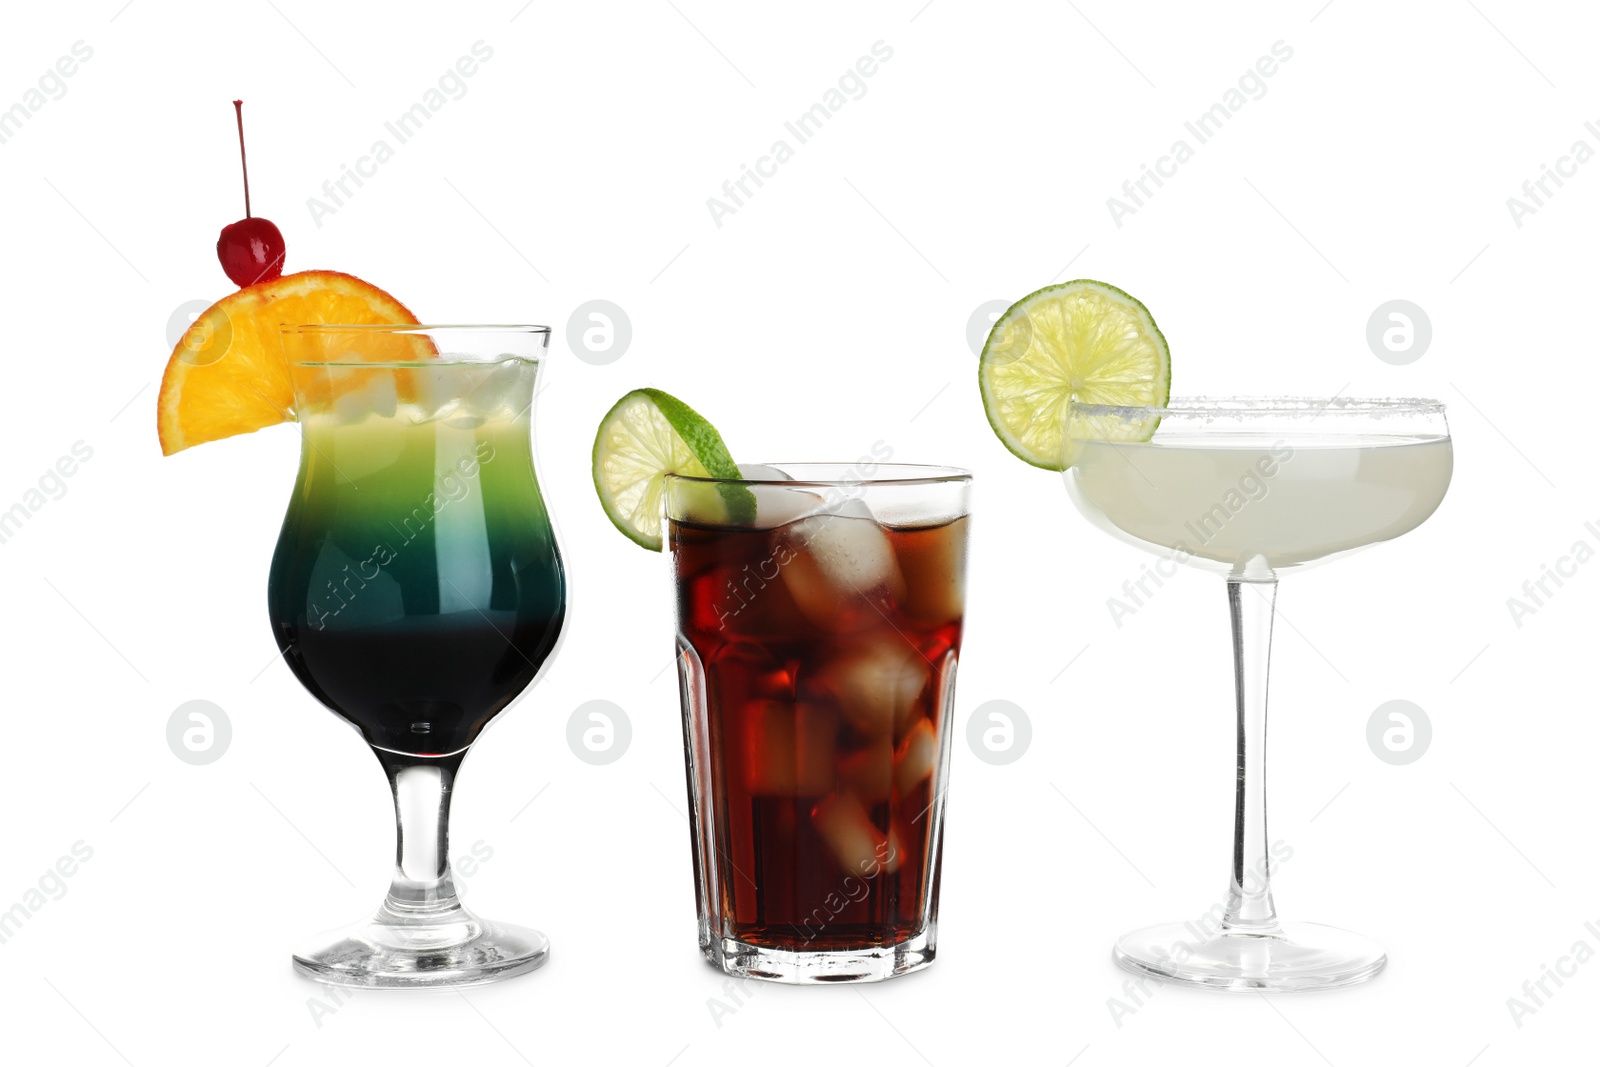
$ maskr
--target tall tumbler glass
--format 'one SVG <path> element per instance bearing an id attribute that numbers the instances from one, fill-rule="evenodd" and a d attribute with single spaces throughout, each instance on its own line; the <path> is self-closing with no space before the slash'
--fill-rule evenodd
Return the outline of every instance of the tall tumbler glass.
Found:
<path id="1" fill-rule="evenodd" d="M 701 949 L 707 960 L 729 974 L 791 983 L 879 981 L 928 966 L 935 957 L 942 835 L 955 675 L 962 634 L 970 474 L 950 468 L 864 462 L 857 465 L 800 463 L 742 468 L 739 481 L 669 475 L 666 490 L 670 542 L 676 574 L 679 664 Z M 755 497 L 754 521 L 733 521 L 752 512 L 729 504 L 744 493 Z"/>
<path id="2" fill-rule="evenodd" d="M 484 727 L 530 685 L 555 647 L 565 613 L 565 571 L 536 478 L 530 434 L 535 377 L 549 336 L 546 327 L 323 326 L 287 327 L 284 334 L 303 446 L 299 475 L 272 562 L 268 613 L 283 657 L 307 690 L 361 733 L 389 779 L 397 820 L 397 859 L 388 894 L 372 919 L 294 957 L 296 969 L 323 982 L 363 986 L 430 986 L 484 982 L 533 970 L 546 960 L 548 942 L 538 931 L 482 920 L 461 907 L 449 868 L 448 815 L 457 770 Z"/>

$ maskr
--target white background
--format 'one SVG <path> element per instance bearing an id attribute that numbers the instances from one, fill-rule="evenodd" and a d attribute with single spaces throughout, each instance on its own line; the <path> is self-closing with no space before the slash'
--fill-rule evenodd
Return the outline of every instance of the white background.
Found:
<path id="1" fill-rule="evenodd" d="M 1594 16 L 1581 5 L 1345 0 L 1211 5 L 988 3 L 745 5 L 700 1 L 370 4 L 103 2 L 9 7 L 0 46 L 0 109 L 17 102 L 79 40 L 94 53 L 0 150 L 8 390 L 0 511 L 18 501 L 80 439 L 94 454 L 0 551 L 9 758 L 0 911 L 20 901 L 78 840 L 94 853 L 0 950 L 4 1059 L 92 1064 L 535 1063 L 1051 1063 L 1514 1064 L 1591 1058 L 1600 962 L 1587 963 L 1518 1027 L 1506 1003 L 1600 921 L 1594 838 L 1592 631 L 1600 565 L 1586 566 L 1518 628 L 1505 603 L 1600 521 L 1587 403 L 1598 381 L 1590 316 L 1600 163 L 1588 163 L 1517 227 L 1505 202 L 1600 119 Z M 468 761 L 455 813 L 456 850 L 493 849 L 466 885 L 475 909 L 547 930 L 555 953 L 540 973 L 462 994 L 359 993 L 340 1004 L 289 970 L 290 948 L 375 906 L 392 858 L 391 810 L 376 762 L 278 663 L 264 613 L 267 567 L 296 463 L 296 434 L 284 427 L 161 458 L 153 408 L 173 309 L 233 291 L 212 254 L 218 228 L 242 215 L 231 99 L 245 100 L 255 209 L 284 230 L 289 269 L 336 268 L 372 279 L 431 321 L 546 321 L 556 328 L 536 430 L 543 479 L 571 569 L 572 605 L 561 655 Z M 725 990 L 697 954 L 666 564 L 616 535 L 593 498 L 587 457 L 597 419 L 622 392 L 649 383 L 679 394 L 713 419 L 741 460 L 852 460 L 882 439 L 900 460 L 967 465 L 977 474 L 967 639 L 960 678 L 938 963 L 927 973 L 869 988 Z M 1231 683 L 1222 582 L 1187 570 L 1118 628 L 1105 603 L 1145 560 L 1073 514 L 1057 478 L 1012 459 L 985 425 L 965 330 L 975 307 L 1079 275 L 1107 279 L 1145 300 L 1171 343 L 1176 391 L 1429 396 L 1449 403 L 1458 474 L 1442 509 L 1415 535 L 1283 583 L 1273 689 L 1271 833 L 1295 849 L 1276 882 L 1280 913 L 1366 932 L 1389 950 L 1389 971 L 1355 990 L 1274 999 L 1163 988 L 1136 1006 L 1108 950 L 1127 927 L 1198 916 L 1222 893 L 1232 809 Z M 1294 51 L 1253 99 L 1120 228 L 1105 205 L 1280 40 Z M 880 40 L 893 59 L 720 228 L 705 205 Z M 494 56 L 320 227 L 305 205 L 481 39 Z M 217 702 L 232 720 L 232 746 L 208 767 L 180 763 L 164 740 L 168 716 L 191 698 Z M 591 698 L 626 708 L 633 745 L 609 767 L 580 763 L 564 741 L 567 716 Z M 1009 767 L 980 763 L 963 741 L 973 709 L 999 698 L 1027 709 L 1033 745 Z M 1372 309 L 1400 297 L 1431 316 L 1432 347 L 1408 367 L 1380 362 L 1364 340 Z M 1367 717 L 1391 698 L 1424 707 L 1435 737 L 1420 761 L 1391 767 L 1367 748 Z M 565 340 L 572 310 L 599 297 L 627 310 L 633 343 L 609 366 L 579 362 Z"/>

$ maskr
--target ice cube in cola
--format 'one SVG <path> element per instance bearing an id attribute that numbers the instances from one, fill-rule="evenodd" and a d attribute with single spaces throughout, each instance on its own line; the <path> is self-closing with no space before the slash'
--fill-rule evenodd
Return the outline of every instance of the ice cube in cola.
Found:
<path id="1" fill-rule="evenodd" d="M 777 529 L 772 536 L 772 551 L 780 566 L 779 572 L 797 607 L 812 623 L 835 634 L 880 626 L 889 610 L 904 602 L 906 588 L 889 536 L 859 499 L 831 506 L 821 505 L 811 513 Z"/>
<path id="2" fill-rule="evenodd" d="M 706 755 L 693 765 L 698 855 L 712 870 L 699 887 L 707 936 L 789 951 L 866 949 L 897 944 L 921 933 L 930 921 L 938 875 L 938 781 L 947 725 L 943 720 L 961 636 L 966 517 L 924 526 L 885 525 L 859 500 L 827 500 L 814 490 L 758 485 L 758 517 L 754 527 L 727 526 L 716 514 L 673 516 L 668 532 L 676 566 L 680 644 L 698 667 L 685 670 L 686 718 L 692 750 Z"/>

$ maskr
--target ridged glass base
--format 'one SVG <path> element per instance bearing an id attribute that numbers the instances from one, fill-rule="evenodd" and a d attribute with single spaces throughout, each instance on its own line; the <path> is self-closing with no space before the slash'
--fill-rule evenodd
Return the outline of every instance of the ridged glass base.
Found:
<path id="1" fill-rule="evenodd" d="M 709 963 L 730 975 L 788 984 L 828 984 L 882 981 L 922 969 L 930 965 L 935 957 L 935 936 L 931 929 L 894 945 L 823 951 L 790 951 L 755 945 L 730 938 L 715 940 L 701 949 Z"/>

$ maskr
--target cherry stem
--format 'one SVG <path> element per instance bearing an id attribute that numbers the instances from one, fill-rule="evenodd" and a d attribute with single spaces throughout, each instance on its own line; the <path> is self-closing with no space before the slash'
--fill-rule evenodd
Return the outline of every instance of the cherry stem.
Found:
<path id="1" fill-rule="evenodd" d="M 242 122 L 242 100 L 234 100 L 233 102 L 236 112 L 241 158 L 241 167 L 243 175 L 246 214 L 246 218 L 251 218 L 250 200 L 244 138 Z"/>

